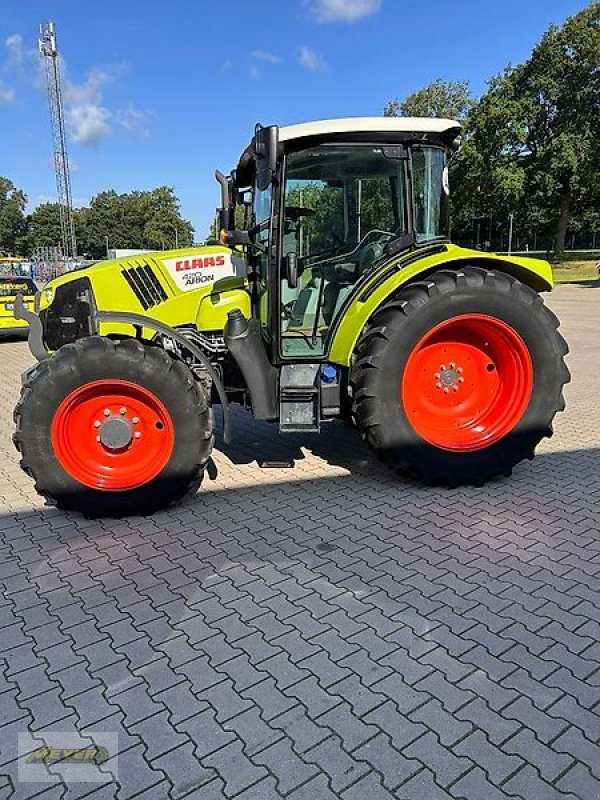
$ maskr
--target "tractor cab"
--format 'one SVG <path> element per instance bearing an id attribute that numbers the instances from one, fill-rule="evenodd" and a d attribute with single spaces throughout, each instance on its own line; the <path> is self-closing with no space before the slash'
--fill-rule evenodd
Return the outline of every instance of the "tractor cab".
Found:
<path id="1" fill-rule="evenodd" d="M 246 244 L 253 288 L 253 312 L 260 322 L 273 361 L 299 360 L 320 361 L 326 357 L 338 321 L 351 300 L 376 269 L 405 251 L 422 249 L 448 240 L 448 154 L 459 133 L 460 125 L 452 120 L 404 118 L 356 118 L 320 121 L 278 128 L 257 126 L 253 140 L 243 154 L 224 194 L 222 241 Z M 228 229 L 233 217 L 233 199 L 251 192 L 251 224 L 247 232 Z"/>

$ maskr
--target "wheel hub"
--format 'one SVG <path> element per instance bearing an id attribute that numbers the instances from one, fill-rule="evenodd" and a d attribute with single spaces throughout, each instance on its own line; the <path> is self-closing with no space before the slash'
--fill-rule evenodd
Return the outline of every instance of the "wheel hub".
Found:
<path id="1" fill-rule="evenodd" d="M 133 425 L 128 419 L 118 416 L 111 416 L 100 425 L 99 432 L 99 438 L 101 443 L 107 448 L 112 451 L 120 450 L 130 445 L 133 439 Z"/>
<path id="2" fill-rule="evenodd" d="M 440 381 L 444 387 L 452 387 L 457 383 L 458 379 L 458 373 L 455 369 L 451 368 L 447 368 L 440 373 Z"/>

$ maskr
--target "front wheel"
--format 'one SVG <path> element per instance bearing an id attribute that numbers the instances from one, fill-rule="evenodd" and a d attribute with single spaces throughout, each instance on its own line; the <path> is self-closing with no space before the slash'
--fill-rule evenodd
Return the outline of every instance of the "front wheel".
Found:
<path id="1" fill-rule="evenodd" d="M 205 391 L 195 380 L 189 369 L 160 349 L 131 339 L 113 341 L 103 337 L 89 337 L 61 348 L 50 358 L 35 366 L 25 377 L 21 396 L 15 411 L 16 428 L 14 442 L 21 455 L 21 466 L 35 481 L 37 491 L 60 508 L 76 510 L 89 515 L 121 516 L 128 514 L 148 514 L 175 501 L 198 487 L 213 444 L 212 414 Z"/>
<path id="2" fill-rule="evenodd" d="M 358 343 L 352 377 L 354 392 L 354 413 L 358 428 L 378 455 L 400 471 L 434 482 L 450 484 L 479 483 L 500 474 L 509 475 L 514 465 L 526 458 L 532 458 L 538 441 L 552 433 L 552 417 L 565 406 L 561 390 L 570 377 L 563 358 L 569 349 L 557 330 L 558 322 L 537 293 L 506 274 L 467 266 L 459 271 L 441 270 L 423 281 L 407 286 L 376 312 Z"/>

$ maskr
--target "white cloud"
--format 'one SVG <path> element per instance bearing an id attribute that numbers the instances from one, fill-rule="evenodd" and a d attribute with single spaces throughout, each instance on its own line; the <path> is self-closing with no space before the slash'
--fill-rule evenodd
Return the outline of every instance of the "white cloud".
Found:
<path id="1" fill-rule="evenodd" d="M 66 109 L 66 115 L 71 135 L 74 141 L 84 146 L 94 145 L 111 135 L 112 131 L 110 123 L 112 115 L 108 109 L 102 106 L 91 104 L 80 104 Z"/>
<path id="2" fill-rule="evenodd" d="M 14 102 L 16 95 L 15 90 L 11 88 L 4 86 L 0 81 L 0 107 L 3 106 L 9 105 Z"/>
<path id="3" fill-rule="evenodd" d="M 272 64 L 278 64 L 282 62 L 282 58 L 275 54 L 269 51 L 261 50 L 255 50 L 250 53 L 250 57 L 257 60 Z"/>
<path id="4" fill-rule="evenodd" d="M 308 0 L 314 16 L 319 23 L 343 22 L 352 23 L 359 19 L 370 15 L 378 11 L 381 5 L 381 0 Z"/>
<path id="5" fill-rule="evenodd" d="M 66 120 L 72 140 L 83 146 L 91 146 L 108 137 L 112 134 L 111 122 L 113 114 L 103 103 L 103 94 L 104 88 L 112 79 L 113 70 L 94 67 L 83 82 L 77 83 L 71 79 L 63 63 L 62 65 L 63 81 L 63 96 Z"/>
<path id="6" fill-rule="evenodd" d="M 301 66 L 306 69 L 313 72 L 323 71 L 327 69 L 327 64 L 316 52 L 306 45 L 298 46 L 298 59 Z"/>
<path id="7" fill-rule="evenodd" d="M 134 108 L 131 102 L 127 109 L 118 112 L 116 116 L 123 129 L 129 133 L 146 139 L 150 133 L 147 122 L 152 113 L 147 110 Z"/>
<path id="8" fill-rule="evenodd" d="M 28 54 L 24 46 L 23 36 L 19 33 L 15 33 L 6 38 L 5 42 L 5 46 L 8 52 L 7 63 L 11 66 L 19 68 L 24 64 L 25 59 Z"/>

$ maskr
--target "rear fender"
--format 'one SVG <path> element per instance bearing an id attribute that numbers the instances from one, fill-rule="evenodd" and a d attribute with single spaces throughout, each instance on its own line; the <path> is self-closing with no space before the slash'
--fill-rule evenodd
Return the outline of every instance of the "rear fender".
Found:
<path id="1" fill-rule="evenodd" d="M 373 313 L 402 286 L 414 280 L 422 279 L 432 272 L 441 269 L 459 270 L 467 264 L 507 273 L 537 291 L 547 291 L 553 288 L 552 268 L 548 262 L 540 259 L 506 256 L 465 249 L 449 244 L 440 252 L 424 254 L 422 259 L 414 260 L 414 252 L 389 263 L 374 272 L 367 282 L 358 285 L 350 303 L 335 326 L 328 361 L 348 367 L 359 336 Z M 403 267 L 403 260 L 410 261 Z"/>

